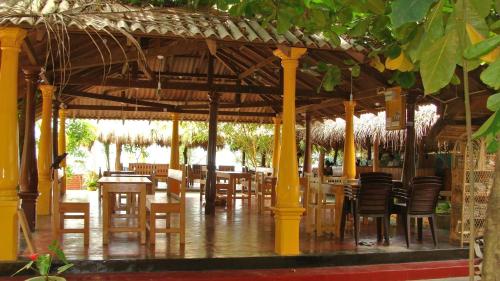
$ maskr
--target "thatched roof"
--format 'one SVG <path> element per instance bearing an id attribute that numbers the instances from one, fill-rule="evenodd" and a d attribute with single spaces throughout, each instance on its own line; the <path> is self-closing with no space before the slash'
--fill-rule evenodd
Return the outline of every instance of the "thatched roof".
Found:
<path id="1" fill-rule="evenodd" d="M 355 142 L 358 146 L 365 147 L 371 143 L 377 136 L 383 146 L 394 149 L 399 149 L 404 146 L 405 134 L 404 130 L 387 131 L 385 128 L 385 112 L 380 112 L 376 115 L 371 113 L 359 115 L 360 117 L 354 117 L 354 128 Z M 322 122 L 316 122 L 313 127 L 311 133 L 313 143 L 331 150 L 337 146 L 342 148 L 345 135 L 345 121 L 339 117 L 334 120 L 325 120 Z M 425 136 L 432 126 L 437 121 L 438 117 L 435 105 L 419 106 L 415 114 L 415 126 L 417 141 L 421 140 L 423 136 Z"/>

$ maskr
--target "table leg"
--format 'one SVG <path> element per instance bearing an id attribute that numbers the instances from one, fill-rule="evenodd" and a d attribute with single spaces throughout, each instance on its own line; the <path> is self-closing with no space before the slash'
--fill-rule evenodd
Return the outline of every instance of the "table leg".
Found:
<path id="1" fill-rule="evenodd" d="M 146 242 L 146 186 L 144 186 L 139 195 L 139 220 L 140 234 L 141 244 L 145 244 Z"/>
<path id="2" fill-rule="evenodd" d="M 248 207 L 250 210 L 251 206 L 252 191 L 251 178 L 252 177 L 249 177 L 245 180 L 247 181 L 248 197 Z"/>
<path id="3" fill-rule="evenodd" d="M 344 196 L 343 187 L 339 186 L 336 191 L 335 194 L 335 223 L 335 236 L 340 238 L 341 234 L 341 224 L 343 208 L 344 200 Z"/>
<path id="4" fill-rule="evenodd" d="M 103 190 L 103 197 L 102 202 L 103 210 L 103 243 L 104 245 L 108 244 L 109 240 L 109 219 L 110 213 L 109 206 L 110 208 L 109 196 L 110 194 L 105 190 Z"/>
<path id="5" fill-rule="evenodd" d="M 228 211 L 232 211 L 233 205 L 233 197 L 234 199 L 233 190 L 233 186 L 231 178 L 229 180 L 229 185 L 227 191 L 227 205 Z"/>

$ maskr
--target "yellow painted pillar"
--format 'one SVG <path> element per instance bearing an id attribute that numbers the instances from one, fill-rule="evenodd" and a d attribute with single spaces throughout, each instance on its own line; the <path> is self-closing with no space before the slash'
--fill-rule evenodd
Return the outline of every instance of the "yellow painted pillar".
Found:
<path id="1" fill-rule="evenodd" d="M 169 168 L 174 169 L 179 169 L 179 117 L 178 113 L 172 113 L 172 127 L 171 146 L 171 150 Z"/>
<path id="2" fill-rule="evenodd" d="M 273 155 L 272 162 L 273 174 L 276 175 L 278 174 L 279 161 L 280 151 L 280 144 L 281 124 L 281 118 L 277 116 L 277 117 L 273 118 L 274 122 L 274 138 Z"/>
<path id="3" fill-rule="evenodd" d="M 1 56 L 0 77 L 0 122 L 1 126 L 0 137 L 0 227 L 1 231 L 0 240 L 0 261 L 12 260 L 16 260 L 18 247 L 18 237 L 19 227 L 17 213 L 19 202 L 17 190 L 19 175 L 19 152 L 17 99 L 18 97 L 18 71 L 20 47 L 26 34 L 25 30 L 18 28 L 0 28 L 0 35 Z"/>
<path id="4" fill-rule="evenodd" d="M 289 52 L 285 53 L 280 49 L 275 50 L 274 54 L 280 58 L 284 72 L 283 115 L 282 136 L 277 185 L 277 200 L 275 208 L 273 208 L 275 215 L 275 252 L 280 255 L 295 255 L 299 254 L 299 228 L 300 218 L 304 211 L 299 202 L 299 193 L 300 193 L 296 147 L 295 112 L 295 104 L 296 72 L 299 58 L 306 52 L 306 48 L 290 48 Z"/>
<path id="5" fill-rule="evenodd" d="M 59 155 L 65 154 L 66 150 L 66 132 L 65 128 L 66 110 L 66 106 L 62 103 L 61 106 L 59 110 L 59 118 L 60 124 L 59 122 L 58 143 L 58 151 Z M 63 177 L 61 180 L 62 184 L 61 185 L 61 195 L 65 194 L 66 190 L 66 159 L 65 159 L 61 162 L 60 166 L 63 170 Z"/>
<path id="6" fill-rule="evenodd" d="M 356 103 L 355 101 L 344 101 L 345 111 L 345 120 L 346 124 L 345 129 L 344 155 L 343 172 L 343 176 L 347 179 L 356 179 L 356 166 L 355 153 L 354 130 L 354 126 L 353 122 L 354 116 L 354 111 Z"/>
<path id="7" fill-rule="evenodd" d="M 52 102 L 52 98 L 55 88 L 53 85 L 40 85 L 39 87 L 42 93 L 42 115 L 41 132 L 39 144 L 38 163 L 38 190 L 40 194 L 38 198 L 37 211 L 37 215 L 50 215 L 51 205 L 51 184 L 50 169 L 52 161 L 52 143 L 51 124 Z"/>

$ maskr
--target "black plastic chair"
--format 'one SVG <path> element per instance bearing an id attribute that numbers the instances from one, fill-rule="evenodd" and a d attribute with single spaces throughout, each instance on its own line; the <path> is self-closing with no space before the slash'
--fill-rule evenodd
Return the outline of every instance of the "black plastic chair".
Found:
<path id="1" fill-rule="evenodd" d="M 409 247 L 410 235 L 410 224 L 409 222 L 411 218 L 417 218 L 418 240 L 422 241 L 422 232 L 423 218 L 428 218 L 429 223 L 435 248 L 438 245 L 436 233 L 436 220 L 435 211 L 440 191 L 442 186 L 442 182 L 430 178 L 426 179 L 417 177 L 412 180 L 406 206 L 404 209 L 403 219 L 404 223 L 405 236 L 407 247 Z"/>
<path id="2" fill-rule="evenodd" d="M 384 224 L 384 235 L 386 244 L 389 244 L 389 210 L 392 188 L 392 177 L 389 173 L 364 173 L 360 175 L 360 188 L 356 189 L 349 186 L 344 187 L 344 213 L 341 217 L 341 240 L 343 240 L 345 228 L 346 218 L 348 213 L 353 214 L 354 220 L 354 233 L 356 246 L 358 244 L 360 224 L 360 217 L 375 217 L 377 221 L 377 240 L 382 241 L 382 221 Z"/>

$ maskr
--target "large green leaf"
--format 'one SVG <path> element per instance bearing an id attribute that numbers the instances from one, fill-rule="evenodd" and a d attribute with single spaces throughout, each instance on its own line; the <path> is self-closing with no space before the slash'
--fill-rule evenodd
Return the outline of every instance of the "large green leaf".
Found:
<path id="1" fill-rule="evenodd" d="M 500 93 L 496 93 L 496 94 L 490 96 L 487 101 L 487 108 L 492 111 L 499 111 L 500 109 Z"/>
<path id="2" fill-rule="evenodd" d="M 484 18 L 485 17 L 490 13 L 490 11 L 492 4 L 492 0 L 468 0 L 473 7 L 474 7 L 476 11 L 480 16 Z"/>
<path id="3" fill-rule="evenodd" d="M 493 50 L 498 46 L 500 45 L 500 35 L 496 35 L 492 37 L 482 41 L 467 48 L 464 53 L 464 57 L 467 59 L 473 59 L 478 58 L 489 53 Z"/>
<path id="4" fill-rule="evenodd" d="M 396 28 L 408 22 L 415 22 L 420 21 L 424 18 L 428 11 L 434 0 L 396 0 L 392 2 L 392 11 L 390 15 L 393 24 L 395 28 Z"/>
<path id="5" fill-rule="evenodd" d="M 433 43 L 444 35 L 444 27 L 443 6 L 445 0 L 441 0 L 432 8 L 428 15 L 423 27 L 421 26 L 419 27 L 419 31 L 415 37 L 406 50 L 406 51 L 415 63 L 421 59 L 422 51 L 430 47 Z M 420 33 L 420 39 L 418 34 Z"/>
<path id="6" fill-rule="evenodd" d="M 491 115 L 487 120 L 472 136 L 474 139 L 487 136 L 490 135 L 496 135 L 497 132 L 498 134 L 498 126 L 500 126 L 500 115 L 498 111 Z"/>
<path id="7" fill-rule="evenodd" d="M 453 76 L 456 66 L 456 60 L 458 44 L 458 39 L 455 33 L 448 33 L 423 52 L 420 66 L 420 70 L 424 87 L 425 94 L 429 94 L 434 93 L 449 84 Z"/>
<path id="8" fill-rule="evenodd" d="M 497 60 L 490 65 L 489 64 L 488 68 L 483 71 L 480 76 L 481 80 L 486 84 L 491 87 L 497 90 L 500 89 L 500 59 L 495 59 Z"/>
<path id="9" fill-rule="evenodd" d="M 385 1 L 383 0 L 367 0 L 366 5 L 369 11 L 370 11 L 375 14 L 380 15 L 384 14 L 385 10 Z"/>

